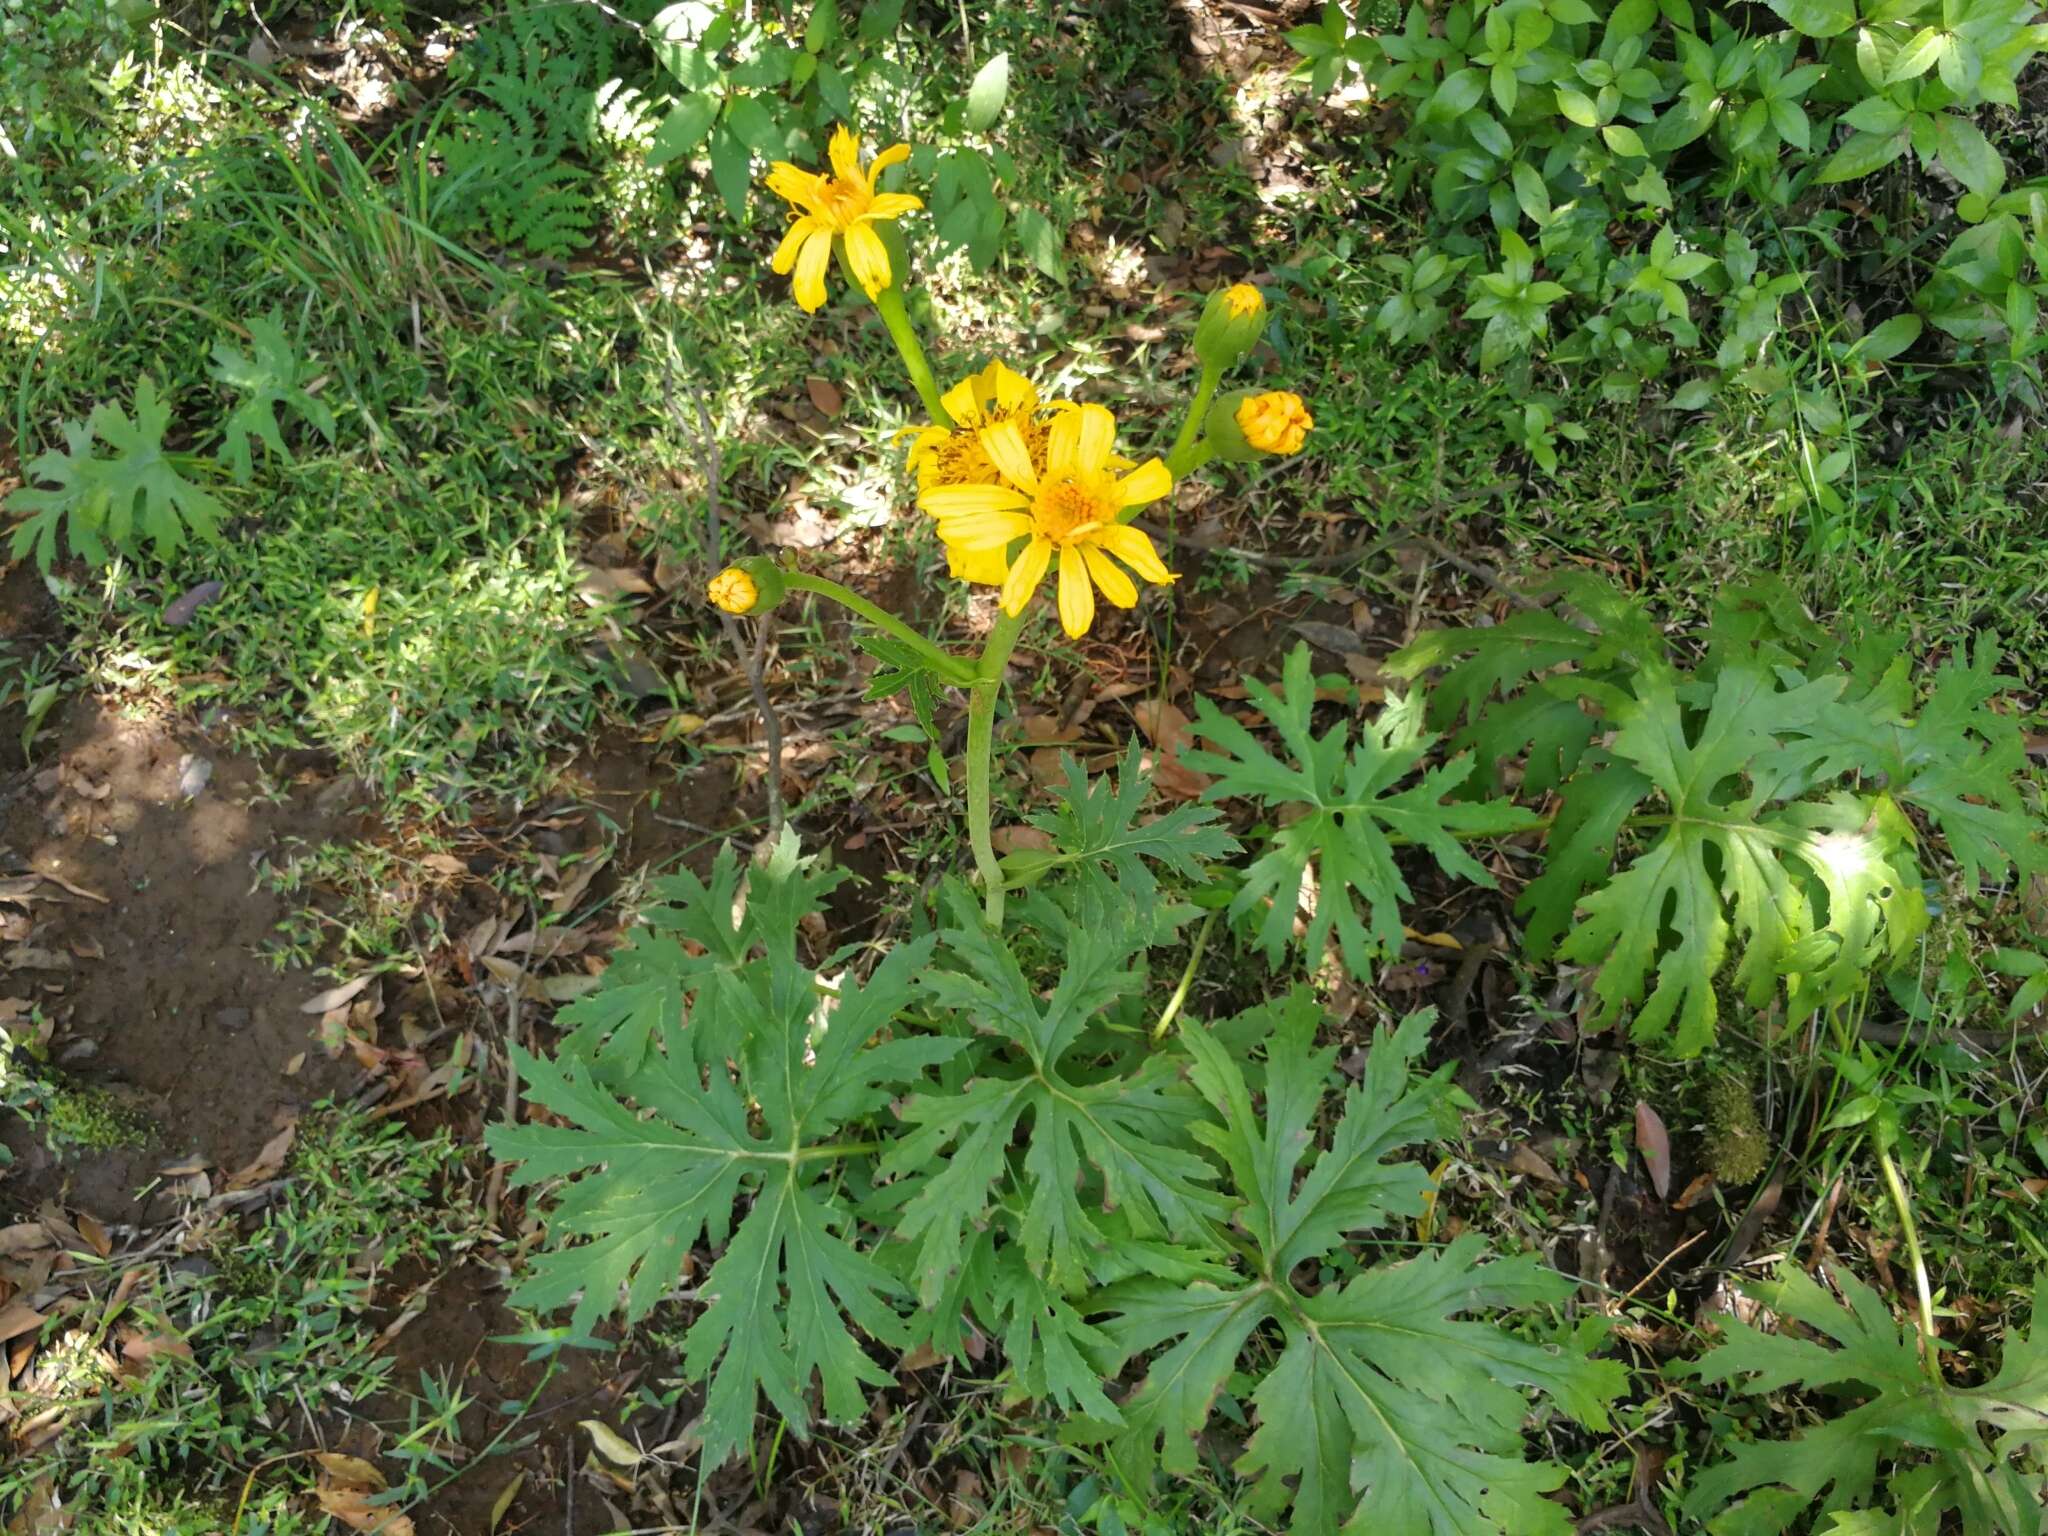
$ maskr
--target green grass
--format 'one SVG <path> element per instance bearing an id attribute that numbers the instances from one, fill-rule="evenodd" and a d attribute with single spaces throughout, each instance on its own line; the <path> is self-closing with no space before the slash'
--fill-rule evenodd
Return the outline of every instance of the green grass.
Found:
<path id="1" fill-rule="evenodd" d="M 194 1262 L 150 1264 L 121 1320 L 145 1336 L 180 1336 L 192 1358 L 163 1353 L 137 1378 L 119 1378 L 105 1366 L 94 1330 L 73 1331 L 39 1355 L 33 1382 L 16 1386 L 31 1414 L 62 1408 L 66 1430 L 42 1451 L 17 1455 L 0 1474 L 0 1508 L 12 1508 L 38 1487 L 80 1513 L 79 1536 L 219 1536 L 237 1504 L 246 1474 L 267 1459 L 300 1447 L 302 1403 L 347 1415 L 392 1386 L 392 1363 L 365 1319 L 383 1276 L 400 1263 L 436 1264 L 463 1233 L 437 1194 L 458 1153 L 445 1136 L 417 1142 L 394 1123 L 361 1121 L 329 1108 L 302 1122 L 278 1197 L 246 1236 L 222 1228 Z M 299 1512 L 301 1479 L 291 1461 L 258 1480 L 242 1529 L 280 1536 L 320 1528 Z"/>

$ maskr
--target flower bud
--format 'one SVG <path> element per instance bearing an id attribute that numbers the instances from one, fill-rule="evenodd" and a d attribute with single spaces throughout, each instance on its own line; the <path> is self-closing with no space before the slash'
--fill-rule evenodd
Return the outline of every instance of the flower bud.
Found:
<path id="1" fill-rule="evenodd" d="M 745 558 L 719 572 L 708 583 L 707 596 L 712 604 L 728 614 L 742 616 L 768 610 L 777 605 L 785 593 L 786 585 L 781 572 L 772 560 L 756 556 Z"/>
<path id="2" fill-rule="evenodd" d="M 1195 332 L 1194 349 L 1203 366 L 1221 370 L 1230 368 L 1250 352 L 1264 333 L 1268 310 L 1261 290 L 1245 282 L 1211 292 Z"/>
<path id="3" fill-rule="evenodd" d="M 1298 453 L 1314 423 L 1300 396 L 1288 391 L 1272 391 L 1247 396 L 1239 401 L 1232 414 L 1242 439 L 1258 453 L 1281 455 Z"/>

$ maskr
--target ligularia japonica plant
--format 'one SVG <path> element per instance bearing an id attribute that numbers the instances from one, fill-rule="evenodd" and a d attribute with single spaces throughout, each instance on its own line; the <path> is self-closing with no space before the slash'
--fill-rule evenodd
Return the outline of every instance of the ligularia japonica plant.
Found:
<path id="1" fill-rule="evenodd" d="M 946 874 L 924 935 L 874 953 L 815 947 L 804 938 L 842 874 L 805 855 L 791 828 L 748 866 L 728 847 L 708 872 L 668 877 L 596 989 L 557 1015 L 567 1034 L 553 1059 L 518 1056 L 534 1117 L 491 1138 L 522 1184 L 552 1191 L 548 1245 L 517 1288 L 519 1305 L 570 1311 L 575 1335 L 670 1308 L 681 1276 L 694 1275 L 680 1372 L 704 1390 L 699 1436 L 707 1466 L 744 1451 L 760 1433 L 859 1418 L 905 1351 L 922 1348 L 996 1374 L 1009 1401 L 1037 1405 L 1139 1492 L 1192 1468 L 1201 1436 L 1232 1435 L 1249 1505 L 1300 1532 L 1333 1532 L 1364 1517 L 1417 1536 L 1570 1531 L 1560 1466 L 1525 1456 L 1524 1428 L 1557 1415 L 1599 1427 L 1624 1372 L 1592 1357 L 1600 1326 L 1562 1318 L 1573 1284 L 1527 1256 L 1491 1261 L 1476 1236 L 1416 1252 L 1413 1226 L 1435 1194 L 1419 1151 L 1456 1127 L 1448 1071 L 1419 1072 L 1432 1015 L 1380 1032 L 1349 1087 L 1316 1037 L 1322 1010 L 1304 987 L 1223 1020 L 1193 1018 L 1183 985 L 1161 1004 L 1150 961 L 1197 920 L 1189 976 L 1222 908 L 1285 932 L 1282 885 L 1306 863 L 1269 855 L 1250 880 L 1228 867 L 1239 846 L 1208 804 L 1151 814 L 1136 744 L 1112 778 L 1069 764 L 1055 808 L 1030 818 L 1052 843 L 998 860 L 991 835 L 994 723 L 1012 651 L 1041 618 L 1073 638 L 1176 581 L 1164 552 L 1132 519 L 1204 465 L 1300 452 L 1314 425 L 1302 398 L 1284 389 L 1221 389 L 1272 320 L 1260 289 L 1237 283 L 1209 296 L 1193 339 L 1201 371 L 1173 442 L 1148 454 L 1109 405 L 1052 398 L 1002 359 L 958 371 L 942 392 L 903 303 L 912 268 L 901 226 L 921 202 L 880 183 L 908 152 L 900 145 L 867 159 L 842 128 L 824 173 L 777 163 L 766 183 L 793 214 L 770 263 L 807 312 L 826 304 L 833 264 L 885 322 L 929 421 L 906 435 L 916 511 L 943 544 L 951 577 L 995 595 L 981 653 L 959 654 L 841 584 L 766 555 L 743 558 L 710 579 L 709 601 L 730 615 L 759 614 L 800 593 L 840 602 L 868 626 L 879 695 L 905 688 L 927 723 L 950 689 L 966 694 L 966 822 L 979 889 Z M 1333 845 L 1369 862 L 1326 891 L 1320 924 L 1363 961 L 1400 939 L 1386 848 L 1424 832 L 1445 867 L 1486 874 L 1452 842 L 1525 826 L 1513 808 L 1448 801 L 1460 775 L 1431 774 L 1396 795 L 1428 744 L 1417 708 L 1401 708 L 1348 751 L 1341 728 L 1314 742 L 1304 734 L 1315 691 L 1304 653 L 1288 666 L 1287 705 L 1263 693 L 1308 768 L 1283 766 L 1211 711 L 1204 728 L 1232 759 L 1232 792 L 1326 794 Z M 1496 1320 L 1508 1308 L 1529 1314 L 1512 1336 Z"/>

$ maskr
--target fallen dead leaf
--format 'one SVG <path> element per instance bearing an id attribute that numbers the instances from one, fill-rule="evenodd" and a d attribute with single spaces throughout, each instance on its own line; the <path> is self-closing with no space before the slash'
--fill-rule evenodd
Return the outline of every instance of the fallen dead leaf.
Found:
<path id="1" fill-rule="evenodd" d="M 320 1488 L 314 1491 L 322 1511 L 353 1530 L 372 1536 L 416 1536 L 415 1528 L 408 1516 L 386 1508 L 372 1507 L 364 1493 L 355 1489 Z"/>
<path id="2" fill-rule="evenodd" d="M 821 376 L 813 375 L 806 379 L 806 390 L 813 405 L 826 416 L 836 418 L 844 408 L 844 394 L 832 381 Z"/>
<path id="3" fill-rule="evenodd" d="M 1636 1148 L 1642 1153 L 1652 1186 L 1660 1200 L 1668 1197 L 1671 1178 L 1671 1157 L 1668 1133 L 1660 1115 L 1647 1103 L 1639 1100 L 1634 1107 Z"/>
<path id="4" fill-rule="evenodd" d="M 1549 1162 L 1525 1144 L 1518 1144 L 1509 1153 L 1506 1160 L 1509 1167 L 1515 1171 L 1548 1183 L 1561 1185 L 1565 1182 Z"/>
<path id="5" fill-rule="evenodd" d="M 387 1479 L 376 1465 L 361 1458 L 334 1452 L 317 1452 L 313 1458 L 332 1482 L 342 1487 L 375 1492 L 384 1490 L 387 1486 Z"/>
<path id="6" fill-rule="evenodd" d="M 46 1320 L 45 1315 L 24 1302 L 15 1301 L 0 1309 L 0 1343 L 34 1332 L 41 1327 Z"/>
<path id="7" fill-rule="evenodd" d="M 1209 776 L 1185 767 L 1180 760 L 1180 753 L 1187 740 L 1190 720 L 1178 707 L 1165 700 L 1150 698 L 1133 702 L 1128 706 L 1141 731 L 1154 747 L 1150 769 L 1154 785 L 1163 792 L 1184 799 L 1197 799 L 1214 782 Z"/>
<path id="8" fill-rule="evenodd" d="M 644 1458 L 638 1449 L 601 1421 L 593 1419 L 578 1422 L 589 1433 L 596 1450 L 616 1466 L 630 1468 L 637 1466 Z"/>
<path id="9" fill-rule="evenodd" d="M 88 1213 L 79 1212 L 74 1223 L 80 1233 L 102 1259 L 111 1254 L 111 1240 L 102 1225 Z"/>
<path id="10" fill-rule="evenodd" d="M 226 1190 L 231 1191 L 250 1188 L 274 1178 L 281 1170 L 295 1139 L 296 1121 L 286 1125 L 265 1144 L 254 1160 L 232 1176 L 225 1185 Z"/>
<path id="11" fill-rule="evenodd" d="M 345 1004 L 362 992 L 375 978 L 374 972 L 327 990 L 303 1002 L 300 1006 L 301 1013 L 316 1015 L 324 1014 Z"/>
<path id="12" fill-rule="evenodd" d="M 1007 854 L 1023 849 L 1051 851 L 1055 845 L 1052 836 L 1039 828 L 1026 826 L 1007 826 L 995 829 L 991 835 L 991 842 L 997 854 Z"/>

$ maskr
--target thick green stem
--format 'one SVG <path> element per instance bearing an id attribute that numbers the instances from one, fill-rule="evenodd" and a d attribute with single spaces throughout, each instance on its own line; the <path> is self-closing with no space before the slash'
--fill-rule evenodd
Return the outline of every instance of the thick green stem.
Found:
<path id="1" fill-rule="evenodd" d="M 1006 667 L 1024 623 L 1023 617 L 999 613 L 992 627 L 971 686 L 966 745 L 967 803 L 970 842 L 985 891 L 985 916 L 990 928 L 1000 929 L 1005 909 L 1004 878 L 992 843 L 993 721 Z"/>
<path id="2" fill-rule="evenodd" d="M 933 423 L 949 429 L 954 425 L 941 400 L 935 378 L 904 306 L 901 289 L 893 285 L 875 297 L 876 307 L 898 350 L 911 381 Z"/>
<path id="3" fill-rule="evenodd" d="M 1884 1179 L 1901 1221 L 1915 1280 L 1919 1317 L 1922 1362 L 1931 1380 L 1938 1384 L 1943 1382 L 1935 1344 L 1936 1336 L 1931 1295 L 1922 1246 L 1908 1196 L 1896 1164 L 1888 1148 L 1878 1142 L 1876 1149 Z"/>
<path id="4" fill-rule="evenodd" d="M 1167 468 L 1177 480 L 1194 469 L 1201 462 L 1195 455 L 1205 427 L 1210 404 L 1220 383 L 1223 370 L 1206 364 L 1202 371 L 1196 393 L 1177 437 L 1166 458 Z"/>
<path id="5" fill-rule="evenodd" d="M 812 592 L 838 602 L 915 651 L 928 667 L 949 681 L 961 686 L 972 686 L 978 675 L 973 662 L 945 650 L 894 615 L 848 588 L 830 579 L 793 571 L 782 573 L 789 589 Z"/>

